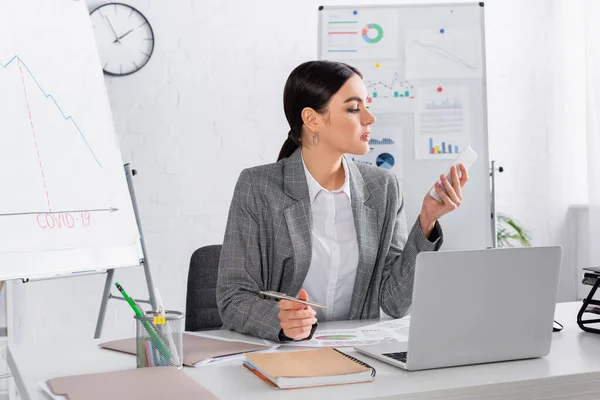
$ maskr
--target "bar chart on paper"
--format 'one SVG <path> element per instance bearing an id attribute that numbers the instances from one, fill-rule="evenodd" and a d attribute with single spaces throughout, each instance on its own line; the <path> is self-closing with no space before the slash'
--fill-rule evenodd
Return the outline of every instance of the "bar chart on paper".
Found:
<path id="1" fill-rule="evenodd" d="M 466 146 L 470 144 L 470 109 L 468 88 L 459 86 L 441 86 L 423 87 L 419 88 L 418 111 L 414 116 L 415 126 L 415 150 L 417 159 L 447 159 L 454 158 Z"/>
<path id="2" fill-rule="evenodd" d="M 0 13 L 0 25 L 13 34 L 0 36 L 0 176 L 0 182 L 4 195 L 0 197 L 0 277 L 33 276 L 52 272 L 137 265 L 140 257 L 138 246 L 139 233 L 126 180 L 88 12 L 84 4 L 57 0 L 31 1 L 6 0 L 12 13 Z M 11 270 L 17 264 L 19 271 Z"/>
<path id="3" fill-rule="evenodd" d="M 429 138 L 429 154 L 458 154 L 460 151 L 458 145 L 453 145 L 449 143 L 442 141 L 440 145 L 434 143 L 433 138 Z"/>
<path id="4" fill-rule="evenodd" d="M 395 144 L 395 141 L 394 140 L 390 138 L 388 138 L 376 139 L 374 138 L 369 140 L 369 145 L 391 145 Z"/>

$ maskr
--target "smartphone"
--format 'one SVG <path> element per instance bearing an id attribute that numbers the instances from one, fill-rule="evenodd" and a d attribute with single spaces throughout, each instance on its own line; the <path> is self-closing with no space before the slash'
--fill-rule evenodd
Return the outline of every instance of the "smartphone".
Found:
<path id="1" fill-rule="evenodd" d="M 272 291 L 260 291 L 259 293 L 264 295 L 270 297 L 281 299 L 288 300 L 300 303 L 314 307 L 321 308 L 327 308 L 327 307 L 316 303 L 299 299 L 295 297 L 290 296 L 283 293 Z"/>
<path id="2" fill-rule="evenodd" d="M 462 163 L 465 167 L 468 170 L 477 158 L 477 155 L 470 146 L 468 146 L 460 152 L 456 159 L 454 160 L 452 165 L 456 166 L 459 177 L 461 173 L 459 169 L 458 170 L 458 165 Z M 438 201 L 442 201 L 441 200 L 436 190 L 434 185 L 430 191 L 429 195 Z M 452 185 L 452 177 L 450 172 L 451 166 L 445 175 L 445 176 Z M 440 179 L 438 182 L 441 186 L 443 192 L 447 194 L 446 190 Z"/>

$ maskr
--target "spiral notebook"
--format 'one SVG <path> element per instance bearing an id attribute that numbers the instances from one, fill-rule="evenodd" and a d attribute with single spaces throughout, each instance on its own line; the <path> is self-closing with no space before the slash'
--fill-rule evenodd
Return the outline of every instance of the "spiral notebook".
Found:
<path id="1" fill-rule="evenodd" d="M 267 353 L 245 354 L 244 366 L 263 380 L 281 389 L 285 389 L 366 382 L 373 381 L 376 373 L 375 369 L 366 363 L 355 358 L 334 348 L 329 347 L 313 350 Z"/>

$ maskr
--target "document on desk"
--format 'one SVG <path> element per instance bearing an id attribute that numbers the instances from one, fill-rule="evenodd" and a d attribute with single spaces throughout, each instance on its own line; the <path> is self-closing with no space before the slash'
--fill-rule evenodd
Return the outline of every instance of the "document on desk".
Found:
<path id="1" fill-rule="evenodd" d="M 183 364 L 187 366 L 192 366 L 196 367 L 201 366 L 242 357 L 244 353 L 256 351 L 271 350 L 277 347 L 277 345 L 268 345 L 237 341 L 238 340 L 225 340 L 219 337 L 204 335 L 200 335 L 194 332 L 187 332 L 183 334 Z M 135 338 L 130 338 L 102 343 L 99 346 L 103 348 L 132 354 L 136 354 L 136 346 Z"/>
<path id="2" fill-rule="evenodd" d="M 270 346 L 277 346 L 280 344 L 278 342 L 274 342 L 266 339 L 263 339 L 229 330 L 208 330 L 210 331 L 185 332 L 186 335 L 190 335 L 229 342 L 239 342 L 257 345 Z"/>
<path id="3" fill-rule="evenodd" d="M 408 340 L 410 323 L 410 316 L 402 318 L 389 320 L 371 325 L 362 328 L 379 329 L 383 329 L 394 332 L 394 334 L 401 338 L 403 342 Z"/>
<path id="4" fill-rule="evenodd" d="M 318 329 L 311 340 L 289 343 L 285 343 L 284 346 L 305 347 L 348 347 L 387 343 L 393 343 L 406 342 L 408 339 L 408 331 L 410 323 L 410 317 L 404 317 L 406 318 L 390 320 L 354 329 Z"/>
<path id="5" fill-rule="evenodd" d="M 400 334 L 395 330 L 390 328 L 370 327 L 364 327 L 353 329 L 333 329 L 317 330 L 311 340 L 288 343 L 284 343 L 285 346 L 304 347 L 348 347 L 387 343 L 395 343 L 404 342 L 408 339 L 407 335 Z"/>
<path id="6" fill-rule="evenodd" d="M 238 345 L 245 344 L 247 348 L 242 352 L 236 354 L 226 355 L 204 359 L 193 364 L 194 367 L 198 367 L 206 365 L 210 365 L 238 358 L 242 360 L 245 352 L 253 351 L 266 352 L 275 351 L 281 344 L 267 340 L 249 336 L 232 331 L 216 330 L 218 331 L 185 332 L 187 334 L 208 339 L 219 340 L 225 342 L 229 342 L 238 343 Z M 263 350 L 258 347 L 263 345 Z"/>

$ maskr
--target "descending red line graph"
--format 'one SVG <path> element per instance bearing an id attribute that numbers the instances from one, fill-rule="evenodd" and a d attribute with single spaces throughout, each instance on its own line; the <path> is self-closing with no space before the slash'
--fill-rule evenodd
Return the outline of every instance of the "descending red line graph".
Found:
<path id="1" fill-rule="evenodd" d="M 45 193 L 48 206 L 50 211 L 52 211 L 51 203 L 43 168 L 42 159 L 40 153 L 34 126 L 33 119 L 31 113 L 31 109 L 29 105 L 29 100 L 27 95 L 27 91 L 25 83 L 25 79 L 23 73 L 21 63 L 17 58 L 19 70 L 23 87 L 24 95 L 28 113 L 31 129 L 36 150 L 38 162 Z"/>
<path id="2" fill-rule="evenodd" d="M 5 123 L 0 129 L 12 134 L 4 138 L 2 152 L 3 171 L 1 175 L 3 188 L 15 196 L 6 197 L 1 203 L 0 217 L 35 215 L 38 223 L 68 218 L 77 219 L 74 214 L 88 215 L 93 212 L 112 213 L 119 208 L 106 205 L 105 174 L 110 173 L 110 167 L 105 168 L 75 119 L 61 107 L 55 96 L 44 89 L 34 74 L 20 56 L 14 55 L 6 62 L 0 61 L 0 102 L 7 102 L 8 108 L 0 109 L 0 122 Z M 83 118 L 91 119 L 89 112 Z M 17 163 L 14 168 L 10 167 L 13 162 Z M 70 94 L 74 91 L 64 91 Z"/>

